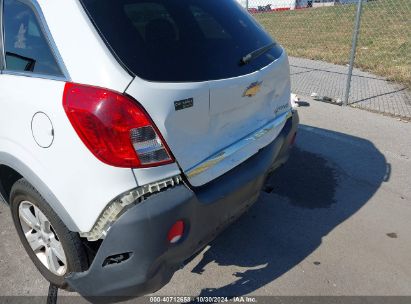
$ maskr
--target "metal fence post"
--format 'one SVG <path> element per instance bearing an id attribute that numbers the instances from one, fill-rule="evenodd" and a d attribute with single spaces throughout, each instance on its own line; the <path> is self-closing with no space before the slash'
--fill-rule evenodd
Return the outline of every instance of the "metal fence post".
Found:
<path id="1" fill-rule="evenodd" d="M 347 78 L 346 93 L 345 91 L 344 101 L 343 105 L 346 106 L 348 105 L 350 92 L 351 88 L 351 82 L 356 53 L 357 46 L 360 29 L 362 12 L 362 8 L 363 0 L 358 0 L 356 18 L 354 32 L 353 30 L 352 45 L 351 55 L 348 74 Z"/>
<path id="2" fill-rule="evenodd" d="M 246 0 L 245 3 L 246 9 L 248 12 L 249 6 L 249 0 Z"/>

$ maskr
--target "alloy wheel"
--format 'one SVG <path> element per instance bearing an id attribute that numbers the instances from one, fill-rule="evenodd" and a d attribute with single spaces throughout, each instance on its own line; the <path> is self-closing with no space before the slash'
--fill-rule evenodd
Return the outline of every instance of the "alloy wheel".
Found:
<path id="1" fill-rule="evenodd" d="M 24 234 L 31 248 L 37 257 L 46 268 L 54 274 L 58 276 L 63 276 L 67 270 L 67 259 L 62 245 L 58 237 L 49 220 L 40 209 L 29 201 L 22 201 L 19 206 L 19 213 L 20 223 Z"/>

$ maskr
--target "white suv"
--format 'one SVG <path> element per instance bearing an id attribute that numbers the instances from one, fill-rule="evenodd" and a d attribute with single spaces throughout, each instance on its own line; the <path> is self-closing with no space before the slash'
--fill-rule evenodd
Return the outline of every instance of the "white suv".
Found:
<path id="1" fill-rule="evenodd" d="M 296 133 L 299 116 L 290 108 L 290 83 L 288 59 L 285 52 L 235 0 L 0 0 L 0 194 L 9 206 L 20 238 L 31 259 L 46 279 L 62 288 L 74 290 L 87 298 L 98 296 L 138 296 L 158 290 L 168 282 L 176 270 L 256 201 L 267 174 L 286 161 Z"/>

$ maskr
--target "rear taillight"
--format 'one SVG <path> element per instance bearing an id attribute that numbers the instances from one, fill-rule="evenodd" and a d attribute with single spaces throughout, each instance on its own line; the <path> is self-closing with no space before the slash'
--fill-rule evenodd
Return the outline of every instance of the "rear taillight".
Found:
<path id="1" fill-rule="evenodd" d="M 118 167 L 134 168 L 151 167 L 170 163 L 174 161 L 165 142 L 154 124 L 148 115 L 136 101 L 129 97 L 113 91 L 101 88 L 71 83 L 66 83 L 63 100 L 64 109 L 73 127 L 83 142 L 98 159 L 107 164 Z"/>

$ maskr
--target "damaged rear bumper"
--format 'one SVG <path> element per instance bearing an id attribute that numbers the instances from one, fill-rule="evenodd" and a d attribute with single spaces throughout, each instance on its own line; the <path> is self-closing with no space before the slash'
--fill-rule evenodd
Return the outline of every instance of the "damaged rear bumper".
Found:
<path id="1" fill-rule="evenodd" d="M 269 172 L 287 160 L 290 146 L 296 132 L 298 121 L 298 113 L 294 112 L 277 138 L 251 158 L 219 178 L 202 187 L 191 189 L 185 185 L 180 185 L 151 196 L 146 200 L 132 207 L 120 217 L 108 232 L 90 268 L 84 272 L 70 274 L 66 279 L 71 288 L 78 292 L 87 299 L 93 301 L 98 297 L 98 302 L 113 302 L 127 297 L 135 297 L 155 292 L 169 282 L 175 271 L 179 269 L 185 261 L 211 241 L 227 226 L 247 210 L 258 198 L 261 189 Z M 183 238 L 176 244 L 170 244 L 167 239 L 168 230 L 179 220 L 184 221 L 185 227 Z M 113 264 L 111 257 L 121 255 L 121 261 Z"/>

